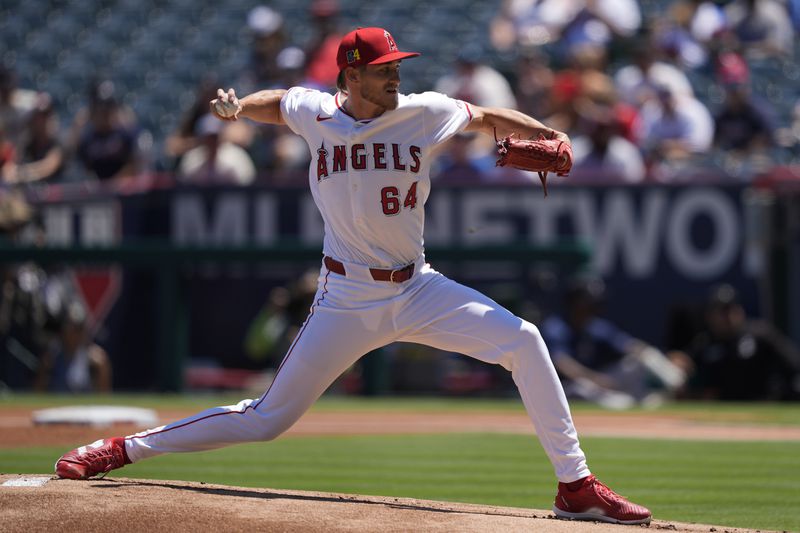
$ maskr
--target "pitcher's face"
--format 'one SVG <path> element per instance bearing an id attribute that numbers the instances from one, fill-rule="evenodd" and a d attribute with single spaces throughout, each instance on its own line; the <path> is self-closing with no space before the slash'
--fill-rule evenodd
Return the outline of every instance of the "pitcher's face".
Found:
<path id="1" fill-rule="evenodd" d="M 400 80 L 400 60 L 388 63 L 376 65 L 366 65 L 363 69 L 359 69 L 360 77 L 359 96 L 366 101 L 389 110 L 395 109 L 398 104 L 398 99 Z"/>

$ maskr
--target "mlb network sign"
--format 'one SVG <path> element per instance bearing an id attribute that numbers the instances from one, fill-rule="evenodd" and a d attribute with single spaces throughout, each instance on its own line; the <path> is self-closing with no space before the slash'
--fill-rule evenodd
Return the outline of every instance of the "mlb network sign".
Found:
<path id="1" fill-rule="evenodd" d="M 762 268 L 757 238 L 745 229 L 754 226 L 744 221 L 753 216 L 743 200 L 746 190 L 741 187 L 696 187 L 555 188 L 546 199 L 538 188 L 437 189 L 435 185 L 426 207 L 427 214 L 425 236 L 427 245 L 460 245 L 467 246 L 527 242 L 538 245 L 553 244 L 564 238 L 578 238 L 592 245 L 594 268 L 603 276 L 612 272 L 639 279 L 651 277 L 660 269 L 667 268 L 682 277 L 697 281 L 710 280 L 736 270 L 746 277 L 756 276 Z M 170 207 L 170 231 L 173 242 L 192 245 L 271 244 L 282 238 L 297 238 L 311 245 L 322 243 L 323 222 L 308 191 L 256 190 L 239 190 L 174 192 Z"/>

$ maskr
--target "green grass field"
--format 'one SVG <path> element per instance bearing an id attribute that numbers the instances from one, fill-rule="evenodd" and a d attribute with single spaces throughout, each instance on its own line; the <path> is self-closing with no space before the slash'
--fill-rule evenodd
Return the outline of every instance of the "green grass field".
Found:
<path id="1" fill-rule="evenodd" d="M 243 445 L 204 453 L 163 456 L 125 468 L 124 477 L 188 480 L 235 485 L 395 496 L 550 509 L 556 485 L 550 465 L 536 439 L 525 435 L 490 434 L 454 434 L 444 435 L 304 437 L 286 437 L 270 443 Z M 657 519 L 779 530 L 800 530 L 800 442 L 736 442 L 595 438 L 586 437 L 581 439 L 593 471 L 614 489 L 651 508 Z M 800 405 L 732 405 L 688 404 L 667 406 L 661 411 L 728 423 L 743 422 L 800 425 Z M 520 410 L 518 402 L 450 400 L 366 400 L 328 399 L 314 407 L 320 410 L 411 409 L 435 411 L 450 410 Z M 54 460 L 64 451 L 63 447 L 31 447 L 23 449 L 0 449 L 0 473 L 51 473 Z M 233 403 L 226 398 L 108 397 L 109 401 L 87 398 L 85 403 L 116 403 L 155 407 L 186 407 Z M 11 402 L 35 406 L 82 402 L 29 397 Z M 576 411 L 596 409 L 588 406 L 577 406 Z"/>
<path id="2" fill-rule="evenodd" d="M 235 404 L 246 396 L 239 394 L 199 394 L 191 395 L 167 394 L 59 395 L 22 394 L 4 397 L 0 394 L 0 417 L 4 406 L 19 406 L 31 408 L 41 408 L 68 405 L 124 405 L 150 408 L 189 409 L 201 410 L 211 406 Z M 369 398 L 338 396 L 325 396 L 311 408 L 315 411 L 397 411 L 444 412 L 496 411 L 505 412 L 525 412 L 520 399 L 460 398 L 434 397 L 385 397 Z M 682 402 L 667 404 L 657 409 L 636 408 L 614 414 L 621 417 L 645 414 L 655 412 L 662 415 L 675 415 L 703 421 L 711 421 L 721 423 L 738 423 L 800 426 L 800 403 L 739 403 Z M 609 411 L 592 404 L 570 401 L 572 411 L 578 413 L 609 413 Z"/>

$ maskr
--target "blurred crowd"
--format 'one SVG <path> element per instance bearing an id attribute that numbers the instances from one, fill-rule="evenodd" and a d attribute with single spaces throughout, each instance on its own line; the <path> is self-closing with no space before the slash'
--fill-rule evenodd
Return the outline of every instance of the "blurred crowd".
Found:
<path id="1" fill-rule="evenodd" d="M 704 177 L 749 182 L 776 165 L 800 163 L 800 102 L 796 89 L 800 76 L 794 36 L 800 25 L 800 2 L 793 0 L 664 0 L 660 16 L 648 19 L 636 0 L 504 0 L 488 28 L 488 41 L 460 43 L 450 71 L 428 87 L 478 105 L 516 108 L 571 134 L 576 162 L 571 182 L 623 183 L 695 181 Z M 248 58 L 237 79 L 219 79 L 207 72 L 198 72 L 196 95 L 174 131 L 144 132 L 134 109 L 124 103 L 112 77 L 89 82 L 84 107 L 72 117 L 58 116 L 57 96 L 18 86 L 13 67 L 0 67 L 0 176 L 5 185 L 83 180 L 128 180 L 155 172 L 171 173 L 182 183 L 206 184 L 301 183 L 310 155 L 302 140 L 287 129 L 248 122 L 218 123 L 209 119 L 208 105 L 218 86 L 235 87 L 240 96 L 259 89 L 302 85 L 332 92 L 336 80 L 335 52 L 345 28 L 337 0 L 313 0 L 310 5 L 308 28 L 301 45 L 282 14 L 267 5 L 255 7 L 241 22 L 249 36 Z M 456 137 L 443 149 L 433 176 L 441 181 L 467 183 L 526 182 L 531 175 L 494 167 L 493 140 L 464 134 Z"/>
<path id="2" fill-rule="evenodd" d="M 486 42 L 462 42 L 447 63 L 450 69 L 427 88 L 482 106 L 501 106 L 520 110 L 572 136 L 575 163 L 569 182 L 586 184 L 694 183 L 705 180 L 750 184 L 777 165 L 800 166 L 800 58 L 795 57 L 800 19 L 800 0 L 664 0 L 658 16 L 649 18 L 636 0 L 503 0 L 488 27 Z M 242 121 L 222 122 L 211 117 L 208 106 L 218 87 L 234 87 L 240 96 L 262 89 L 304 86 L 333 92 L 337 76 L 335 54 L 342 35 L 350 29 L 337 0 L 312 0 L 305 34 L 299 37 L 282 13 L 266 4 L 254 7 L 240 23 L 250 42 L 246 61 L 236 77 L 222 80 L 210 72 L 198 72 L 193 99 L 175 99 L 182 115 L 176 126 L 149 132 L 110 76 L 88 80 L 81 108 L 72 116 L 60 116 L 59 96 L 20 85 L 14 66 L 0 64 L 0 239 L 15 242 L 26 227 L 28 242 L 35 242 L 35 215 L 19 193 L 32 185 L 91 181 L 120 185 L 145 183 L 155 174 L 185 185 L 304 185 L 310 156 L 303 140 L 285 128 Z M 797 399 L 800 395 L 798 349 L 767 324 L 747 319 L 732 287 L 718 286 L 680 326 L 684 336 L 656 347 L 633 337 L 602 317 L 603 281 L 575 280 L 566 291 L 563 308 L 538 318 L 568 394 L 614 408 L 656 403 L 667 398 L 742 399 Z M 93 341 L 99 326 L 81 303 L 71 271 L 27 264 L 3 265 L 0 298 L 0 387 L 60 391 L 109 391 L 112 379 L 108 355 Z M 250 328 L 243 349 L 254 362 L 267 364 L 284 352 L 305 312 L 315 284 L 308 275 L 288 287 L 275 289 Z M 534 174 L 495 166 L 494 139 L 461 133 L 442 146 L 431 177 L 440 184 L 492 184 L 538 182 Z M 416 352 L 389 347 L 387 358 L 405 359 L 405 372 L 395 372 L 395 390 L 441 386 L 455 394 L 508 385 L 484 367 L 453 359 L 436 371 L 414 365 L 424 360 Z M 409 49 L 414 46 L 398 31 L 394 36 Z"/>
<path id="3" fill-rule="evenodd" d="M 569 281 L 564 292 L 564 303 L 561 313 L 552 313 L 541 323 L 541 330 L 568 395 L 593 402 L 610 409 L 625 409 L 636 405 L 656 406 L 669 399 L 688 399 L 733 401 L 800 400 L 800 350 L 770 323 L 748 317 L 735 289 L 727 284 L 714 285 L 704 297 L 686 308 L 673 310 L 671 321 L 680 326 L 669 329 L 661 347 L 636 338 L 603 316 L 607 295 L 603 280 L 593 276 L 577 276 Z"/>
<path id="4" fill-rule="evenodd" d="M 571 134 L 576 164 L 569 181 L 586 183 L 694 182 L 704 177 L 749 182 L 775 165 L 797 160 L 800 105 L 796 92 L 792 116 L 777 118 L 777 110 L 759 83 L 757 71 L 767 69 L 780 70 L 784 87 L 796 87 L 798 75 L 793 59 L 799 4 L 777 0 L 676 0 L 668 3 L 663 17 L 644 19 L 639 3 L 633 0 L 590 0 L 552 1 L 506 0 L 491 26 L 491 43 L 498 52 L 514 51 L 517 58 L 512 70 L 503 75 L 469 51 L 461 52 L 452 75 L 439 81 L 437 89 L 482 105 L 509 105 L 540 119 L 547 124 Z"/>

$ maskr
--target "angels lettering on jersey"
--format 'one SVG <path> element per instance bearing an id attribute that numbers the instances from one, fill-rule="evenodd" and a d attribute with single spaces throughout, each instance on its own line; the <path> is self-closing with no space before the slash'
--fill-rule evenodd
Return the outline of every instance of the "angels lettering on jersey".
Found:
<path id="1" fill-rule="evenodd" d="M 319 209 L 325 226 L 324 250 L 340 261 L 385 268 L 415 262 L 423 254 L 424 206 L 430 190 L 429 172 L 432 153 L 436 147 L 467 127 L 472 117 L 469 105 L 439 93 L 399 94 L 397 107 L 372 119 L 357 120 L 343 112 L 341 93 L 331 94 L 294 86 L 281 98 L 281 114 L 292 131 L 305 139 L 311 156 L 309 167 L 309 184 L 314 203 Z"/>
<path id="2" fill-rule="evenodd" d="M 335 173 L 356 171 L 392 170 L 417 174 L 420 170 L 421 164 L 422 151 L 420 147 L 415 145 L 402 145 L 398 143 L 361 143 L 350 145 L 333 145 L 329 150 L 324 141 L 316 151 L 317 180 L 320 181 Z"/>

